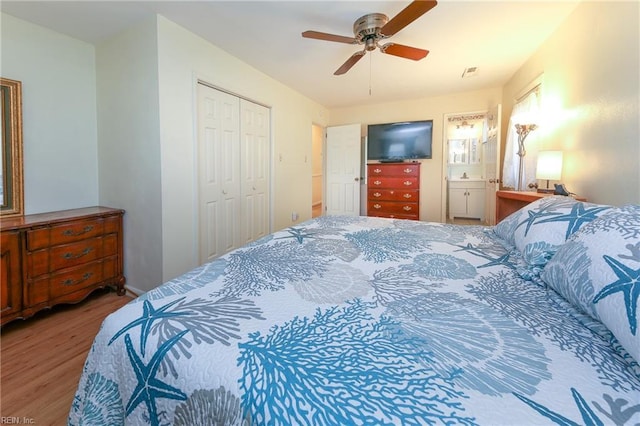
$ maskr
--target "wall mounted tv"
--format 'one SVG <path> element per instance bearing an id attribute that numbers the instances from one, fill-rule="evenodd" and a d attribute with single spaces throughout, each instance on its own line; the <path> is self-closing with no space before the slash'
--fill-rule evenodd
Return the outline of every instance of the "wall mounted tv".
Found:
<path id="1" fill-rule="evenodd" d="M 378 160 L 382 162 L 401 162 L 407 160 L 428 159 L 432 158 L 432 142 L 433 120 L 403 122 L 368 125 L 367 138 L 367 160 Z"/>

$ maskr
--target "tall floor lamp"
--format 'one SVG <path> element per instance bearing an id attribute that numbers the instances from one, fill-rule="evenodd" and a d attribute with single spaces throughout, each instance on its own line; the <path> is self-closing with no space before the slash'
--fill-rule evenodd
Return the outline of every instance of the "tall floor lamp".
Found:
<path id="1" fill-rule="evenodd" d="M 526 155 L 526 151 L 524 142 L 529 133 L 539 127 L 535 124 L 515 124 L 516 132 L 518 136 L 518 149 L 517 154 L 519 157 L 519 167 L 517 188 L 518 192 L 523 190 L 523 186 L 524 162 L 524 158 Z"/>

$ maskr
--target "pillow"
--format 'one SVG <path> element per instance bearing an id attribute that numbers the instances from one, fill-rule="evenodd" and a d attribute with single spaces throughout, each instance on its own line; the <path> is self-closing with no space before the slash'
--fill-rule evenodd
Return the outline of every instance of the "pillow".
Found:
<path id="1" fill-rule="evenodd" d="M 498 236 L 517 249 L 533 275 L 538 275 L 549 260 L 567 239 L 571 235 L 583 226 L 610 210 L 611 206 L 602 205 L 578 201 L 571 197 L 563 196 L 547 196 L 535 201 L 524 207 L 506 218 L 494 227 L 494 231 Z"/>
<path id="2" fill-rule="evenodd" d="M 640 362 L 640 261 L 640 206 L 626 206 L 615 209 L 586 225 L 565 243 L 548 263 L 541 274 L 541 279 L 579 309 L 604 323 L 627 351 L 636 361 Z"/>

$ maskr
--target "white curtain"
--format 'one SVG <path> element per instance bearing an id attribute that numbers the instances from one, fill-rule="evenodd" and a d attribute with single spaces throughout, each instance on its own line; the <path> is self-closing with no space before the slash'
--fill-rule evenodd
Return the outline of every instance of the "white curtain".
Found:
<path id="1" fill-rule="evenodd" d="M 506 187 L 524 191 L 530 190 L 527 184 L 536 182 L 535 173 L 537 153 L 536 130 L 531 131 L 525 139 L 525 145 L 526 155 L 523 159 L 524 163 L 524 167 L 522 183 L 522 188 L 518 188 L 518 178 L 520 163 L 520 158 L 517 154 L 518 150 L 518 137 L 515 126 L 517 124 L 530 124 L 534 123 L 538 112 L 538 101 L 537 90 L 533 90 L 517 103 L 514 107 L 509 122 L 507 134 L 503 171 L 503 186 Z"/>

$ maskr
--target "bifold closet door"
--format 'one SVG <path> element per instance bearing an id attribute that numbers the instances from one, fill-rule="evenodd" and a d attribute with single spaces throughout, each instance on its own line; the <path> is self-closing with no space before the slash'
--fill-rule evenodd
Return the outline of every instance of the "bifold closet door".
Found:
<path id="1" fill-rule="evenodd" d="M 240 223 L 241 194 L 240 167 L 241 163 L 240 148 L 240 101 L 238 97 L 198 84 L 198 178 L 200 262 L 204 263 L 240 246 Z"/>
<path id="2" fill-rule="evenodd" d="M 241 123 L 240 130 L 242 142 L 241 147 L 241 198 L 242 202 L 241 211 L 242 225 L 240 229 L 243 245 L 267 235 L 269 231 L 269 184 L 270 112 L 268 108 L 240 98 L 240 117 Z"/>
<path id="3" fill-rule="evenodd" d="M 263 106 L 202 84 L 198 84 L 198 178 L 200 263 L 206 262 L 268 234 L 270 230 L 270 109 Z"/>

